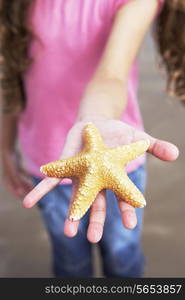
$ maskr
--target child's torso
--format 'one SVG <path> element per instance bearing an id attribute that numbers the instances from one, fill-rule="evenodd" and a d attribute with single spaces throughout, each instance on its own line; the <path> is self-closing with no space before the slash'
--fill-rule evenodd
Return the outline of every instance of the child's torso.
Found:
<path id="1" fill-rule="evenodd" d="M 31 27 L 35 35 L 32 40 L 30 46 L 29 53 L 33 60 L 31 65 L 23 77 L 27 101 L 26 109 L 21 116 L 19 130 L 20 142 L 33 174 L 39 175 L 38 167 L 47 162 L 53 160 L 58 159 L 60 154 L 68 131 L 75 121 L 79 104 L 85 88 L 87 84 L 92 77 L 100 60 L 105 45 L 111 29 L 116 11 L 120 5 L 130 0 L 34 0 L 30 9 L 28 23 Z M 142 130 L 142 122 L 137 102 L 137 70 L 135 62 L 131 68 L 128 89 L 128 104 L 122 118 L 126 122 Z M 36 148 L 33 153 L 32 146 L 35 142 Z"/>

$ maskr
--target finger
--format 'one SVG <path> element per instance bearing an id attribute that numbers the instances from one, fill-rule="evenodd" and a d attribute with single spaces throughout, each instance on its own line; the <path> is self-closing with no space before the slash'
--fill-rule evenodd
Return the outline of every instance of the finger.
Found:
<path id="1" fill-rule="evenodd" d="M 78 123 L 69 131 L 64 144 L 63 150 L 61 155 L 61 159 L 63 159 L 69 157 L 74 156 L 74 155 L 79 153 L 81 148 L 82 148 L 82 142 L 83 144 L 82 137 L 82 133 L 84 125 L 83 123 Z"/>
<path id="2" fill-rule="evenodd" d="M 144 132 L 140 131 L 135 131 L 134 129 L 133 133 L 134 141 L 136 141 L 144 138 L 145 139 L 149 139 L 150 141 L 150 145 L 148 151 L 150 153 L 160 159 L 164 161 L 174 161 L 178 158 L 179 154 L 179 150 L 175 144 L 162 140 L 157 139 Z"/>
<path id="3" fill-rule="evenodd" d="M 161 140 L 155 139 L 156 138 L 152 138 L 150 139 L 151 143 L 150 146 L 148 150 L 148 152 L 152 154 L 160 159 L 164 161 L 174 161 L 178 158 L 179 154 L 179 151 L 177 147 L 173 144 L 169 142 Z"/>
<path id="4" fill-rule="evenodd" d="M 64 234 L 68 237 L 73 237 L 77 234 L 80 221 L 81 220 L 73 221 L 75 220 L 70 220 L 68 217 L 65 221 L 64 226 Z M 74 202 L 74 198 L 77 188 L 78 190 L 78 180 L 75 178 L 73 178 L 72 193 L 70 200 L 69 206 L 69 210 L 68 214 L 69 216 L 70 208 L 71 207 L 73 200 Z"/>
<path id="5" fill-rule="evenodd" d="M 65 221 L 64 226 L 64 234 L 68 237 L 73 237 L 77 234 L 78 230 L 79 222 L 81 221 L 72 221 L 67 218 Z"/>
<path id="6" fill-rule="evenodd" d="M 32 191 L 27 194 L 23 201 L 23 206 L 26 208 L 30 208 L 34 206 L 39 200 L 56 186 L 61 180 L 60 178 L 47 178 L 49 177 L 45 178 L 37 185 L 35 187 Z"/>
<path id="7" fill-rule="evenodd" d="M 96 198 L 91 208 L 89 223 L 88 231 L 87 232 L 87 236 L 88 240 L 92 243 L 98 243 L 101 238 L 103 233 L 103 229 L 106 215 L 106 206 L 105 193 L 104 191 L 100 193 L 99 194 Z"/>
<path id="8" fill-rule="evenodd" d="M 132 206 L 125 202 L 121 199 L 118 199 L 118 204 L 120 209 L 122 221 L 123 225 L 128 229 L 133 229 L 137 224 L 137 218 L 135 210 Z"/>

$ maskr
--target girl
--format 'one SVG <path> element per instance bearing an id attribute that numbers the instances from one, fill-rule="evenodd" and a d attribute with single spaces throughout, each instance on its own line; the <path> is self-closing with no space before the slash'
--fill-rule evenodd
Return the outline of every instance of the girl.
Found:
<path id="1" fill-rule="evenodd" d="M 140 240 L 143 210 L 139 209 L 135 210 L 120 199 L 116 199 L 110 191 L 106 191 L 106 202 L 104 192 L 100 193 L 94 202 L 90 212 L 85 215 L 80 222 L 71 222 L 66 218 L 72 187 L 71 182 L 61 182 L 55 178 L 43 178 L 38 168 L 49 161 L 72 156 L 80 151 L 82 144 L 81 134 L 85 123 L 92 121 L 100 130 L 106 145 L 112 147 L 141 139 L 150 138 L 149 152 L 164 161 L 174 161 L 178 155 L 178 150 L 175 145 L 152 137 L 143 131 L 143 125 L 137 102 L 137 70 L 136 57 L 148 27 L 162 8 L 162 1 L 156 0 L 17 0 L 11 1 L 1 0 L 2 89 L 4 114 L 3 119 L 2 146 L 4 183 L 13 194 L 22 199 L 25 207 L 29 208 L 38 202 L 47 229 L 51 239 L 53 254 L 53 269 L 55 276 L 66 277 L 92 277 L 91 244 L 98 242 L 102 254 L 105 277 L 138 277 L 142 275 L 144 263 Z M 169 74 L 169 85 L 173 83 L 174 91 L 180 96 L 184 96 L 184 58 L 183 54 L 184 44 L 182 37 L 176 33 L 177 21 L 184 11 L 178 11 L 179 7 L 184 9 L 182 0 L 177 1 L 167 0 L 156 26 L 157 37 L 162 55 Z M 142 156 L 128 165 L 127 170 L 130 178 L 143 193 L 145 186 L 145 156 Z M 22 169 L 15 147 L 17 137 L 26 163 L 27 172 Z M 30 174 L 35 186 L 33 190 L 26 178 Z"/>

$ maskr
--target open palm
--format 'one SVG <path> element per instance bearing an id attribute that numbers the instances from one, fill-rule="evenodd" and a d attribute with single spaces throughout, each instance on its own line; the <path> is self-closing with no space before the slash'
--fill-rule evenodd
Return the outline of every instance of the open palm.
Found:
<path id="1" fill-rule="evenodd" d="M 139 131 L 128 125 L 118 120 L 102 120 L 104 121 L 94 120 L 93 122 L 100 131 L 103 138 L 104 144 L 108 147 L 115 147 L 137 141 L 143 139 L 150 139 L 150 145 L 148 152 L 160 159 L 166 161 L 173 161 L 177 159 L 178 155 L 178 150 L 176 146 L 168 142 L 157 139 L 141 131 Z M 102 191 L 96 198 L 91 207 L 87 237 L 90 242 L 97 242 L 102 238 L 103 229 L 106 213 L 106 204 L 105 193 Z M 78 122 L 72 127 L 67 136 L 63 151 L 61 157 L 61 159 L 73 156 L 79 153 L 82 149 L 83 144 L 82 133 L 84 126 L 87 122 Z M 46 194 L 62 181 L 60 180 L 62 179 L 45 177 L 24 199 L 23 203 L 26 208 L 31 208 Z M 131 229 L 135 227 L 137 223 L 136 213 L 134 208 L 122 200 L 117 198 L 121 214 L 123 224 L 126 228 Z M 78 230 L 79 221 L 71 221 L 66 219 L 64 227 L 64 233 L 69 237 L 75 236 Z M 74 191 L 77 185 L 74 180 L 73 186 Z"/>

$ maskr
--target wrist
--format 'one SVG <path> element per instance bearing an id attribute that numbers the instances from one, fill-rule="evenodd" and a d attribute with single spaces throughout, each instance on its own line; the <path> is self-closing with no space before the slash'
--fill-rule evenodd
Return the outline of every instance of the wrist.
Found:
<path id="1" fill-rule="evenodd" d="M 87 87 L 85 91 L 80 104 L 79 109 L 77 120 L 79 121 L 94 120 L 105 120 L 120 119 L 120 117 L 125 108 L 127 100 L 127 91 L 123 83 L 117 80 L 96 80 L 91 82 Z"/>
<path id="2" fill-rule="evenodd" d="M 98 121 L 104 121 L 112 119 L 112 118 L 105 114 L 82 114 L 77 117 L 77 122 L 83 122 Z"/>

